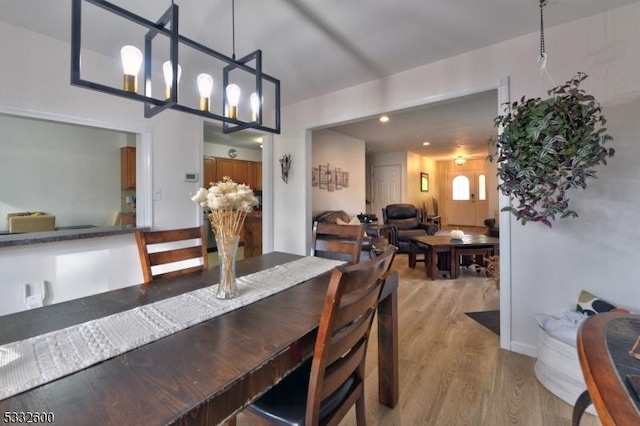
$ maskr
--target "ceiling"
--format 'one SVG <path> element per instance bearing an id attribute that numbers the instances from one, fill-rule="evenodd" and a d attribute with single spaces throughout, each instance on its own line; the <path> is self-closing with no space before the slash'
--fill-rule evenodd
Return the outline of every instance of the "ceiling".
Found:
<path id="1" fill-rule="evenodd" d="M 236 0 L 235 5 L 235 47 L 239 57 L 258 49 L 263 51 L 263 71 L 282 81 L 282 105 L 287 105 L 359 84 L 519 36 L 539 31 L 539 0 L 403 0 L 395 3 L 385 0 Z M 376 152 L 407 146 L 418 153 L 439 152 L 443 144 L 448 144 L 450 156 L 458 143 L 471 150 L 471 135 L 481 139 L 474 142 L 484 146 L 498 108 L 496 99 L 488 114 L 484 110 L 496 94 L 483 94 L 402 113 L 394 113 L 386 127 L 381 128 L 375 120 L 338 126 L 335 130 L 367 141 L 367 149 Z M 179 30 L 182 35 L 231 56 L 231 0 L 175 0 L 180 7 Z M 62 40 L 69 41 L 71 0 L 20 0 L 3 3 L 0 20 Z M 545 10 L 545 24 L 548 28 L 632 3 L 639 0 L 549 0 Z M 100 24 L 91 27 L 102 36 L 92 40 L 91 49 L 116 57 L 120 46 L 126 44 L 128 33 L 105 21 L 102 29 Z M 170 4 L 170 0 L 111 0 L 115 4 L 153 21 L 157 20 Z M 430 123 L 429 132 L 420 133 L 414 120 Z M 423 151 L 415 145 L 425 140 L 432 144 Z"/>

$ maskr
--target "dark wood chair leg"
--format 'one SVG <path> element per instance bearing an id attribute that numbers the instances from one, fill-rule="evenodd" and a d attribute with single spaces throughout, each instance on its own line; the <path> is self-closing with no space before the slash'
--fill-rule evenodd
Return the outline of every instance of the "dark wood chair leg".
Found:
<path id="1" fill-rule="evenodd" d="M 585 411 L 592 402 L 588 390 L 585 390 L 578 398 L 574 406 L 572 418 L 572 426 L 579 426 L 582 417 Z"/>

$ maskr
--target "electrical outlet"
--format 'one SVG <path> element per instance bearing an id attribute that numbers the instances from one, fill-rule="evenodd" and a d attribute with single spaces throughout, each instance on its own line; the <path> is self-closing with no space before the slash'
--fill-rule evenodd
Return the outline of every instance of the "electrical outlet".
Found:
<path id="1" fill-rule="evenodd" d="M 162 197 L 162 190 L 160 189 L 156 189 L 154 190 L 152 195 L 153 201 L 160 201 Z"/>
<path id="2" fill-rule="evenodd" d="M 42 307 L 44 303 L 44 299 L 46 295 L 46 285 L 43 280 L 41 283 L 41 293 L 36 293 L 32 294 L 33 292 L 31 287 L 28 283 L 24 285 L 24 301 L 26 309 L 32 309 Z"/>

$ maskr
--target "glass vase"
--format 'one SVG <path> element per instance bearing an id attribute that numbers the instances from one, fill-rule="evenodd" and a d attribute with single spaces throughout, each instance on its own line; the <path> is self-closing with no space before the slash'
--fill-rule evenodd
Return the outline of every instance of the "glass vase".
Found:
<path id="1" fill-rule="evenodd" d="M 230 299 L 238 296 L 238 292 L 236 284 L 236 272 L 235 270 L 237 253 L 240 237 L 239 235 L 222 235 L 215 236 L 219 258 L 220 273 L 218 289 L 216 295 L 219 299 Z"/>

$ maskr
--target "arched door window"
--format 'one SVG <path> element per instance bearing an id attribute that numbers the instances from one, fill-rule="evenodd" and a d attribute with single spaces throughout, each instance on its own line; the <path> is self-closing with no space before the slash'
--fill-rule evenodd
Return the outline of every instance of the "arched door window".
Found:
<path id="1" fill-rule="evenodd" d="M 470 200 L 470 181 L 468 177 L 460 175 L 455 177 L 452 181 L 452 200 L 457 201 L 466 201 Z"/>

